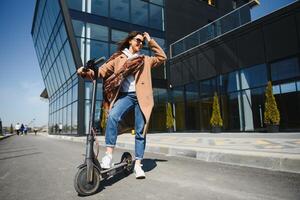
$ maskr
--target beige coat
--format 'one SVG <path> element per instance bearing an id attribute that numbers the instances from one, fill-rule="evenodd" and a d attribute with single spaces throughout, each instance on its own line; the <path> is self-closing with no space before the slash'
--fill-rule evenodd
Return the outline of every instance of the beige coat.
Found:
<path id="1" fill-rule="evenodd" d="M 150 57 L 151 56 L 145 56 L 144 61 L 144 65 L 138 73 L 136 73 L 135 78 L 136 95 L 137 95 L 138 102 L 146 120 L 143 132 L 143 135 L 145 135 L 148 128 L 150 117 L 154 105 L 151 74 L 151 68 L 153 67 L 160 66 L 167 58 L 164 52 L 158 44 L 152 39 L 148 43 L 151 49 L 155 55 Z M 126 54 L 122 54 L 107 62 L 100 67 L 99 74 L 98 76 L 104 78 L 109 76 L 113 73 L 119 70 L 124 64 L 127 60 Z M 116 99 L 116 98 L 110 103 L 110 109 L 111 109 Z"/>

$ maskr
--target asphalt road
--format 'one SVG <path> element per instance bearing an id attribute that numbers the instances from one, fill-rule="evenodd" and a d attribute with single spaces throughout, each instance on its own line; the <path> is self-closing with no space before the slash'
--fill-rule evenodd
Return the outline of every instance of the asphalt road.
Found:
<path id="1" fill-rule="evenodd" d="M 133 174 L 126 176 L 120 174 L 108 180 L 101 182 L 101 186 L 99 192 L 94 195 L 86 197 L 78 196 L 73 187 L 73 180 L 77 170 L 77 166 L 83 162 L 83 155 L 85 152 L 85 144 L 61 140 L 53 139 L 43 136 L 37 136 L 29 135 L 27 136 L 14 136 L 0 141 L 0 200 L 57 200 L 82 199 L 87 200 L 91 199 L 104 200 L 128 199 L 132 200 L 151 199 L 175 200 L 180 199 L 196 200 L 200 199 L 207 200 L 214 200 L 218 199 L 223 200 L 282 200 L 295 200 L 300 199 L 300 174 L 285 173 L 252 168 L 204 162 L 191 159 L 159 155 L 157 154 L 145 154 L 144 167 L 147 178 L 143 180 L 136 180 Z M 114 161 L 118 162 L 124 150 L 119 149 L 114 153 Z M 105 150 L 101 147 L 100 154 Z"/>

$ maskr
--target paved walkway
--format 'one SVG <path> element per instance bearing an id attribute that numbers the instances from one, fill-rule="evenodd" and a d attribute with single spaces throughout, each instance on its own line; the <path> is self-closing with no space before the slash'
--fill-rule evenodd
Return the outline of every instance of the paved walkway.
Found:
<path id="1" fill-rule="evenodd" d="M 171 156 L 182 156 L 210 162 L 218 162 L 237 165 L 289 172 L 300 173 L 300 133 L 274 133 L 270 134 L 256 133 L 222 133 L 218 134 L 206 133 L 162 133 L 160 134 L 148 134 L 147 139 L 146 152 L 159 153 Z M 134 150 L 134 135 L 128 134 L 123 134 L 118 137 L 117 146 L 119 148 Z M 49 135 L 49 137 L 69 140 L 81 142 L 85 142 L 87 138 L 83 137 L 57 136 Z M 99 136 L 98 138 L 100 145 L 104 146 L 105 145 L 103 136 Z"/>

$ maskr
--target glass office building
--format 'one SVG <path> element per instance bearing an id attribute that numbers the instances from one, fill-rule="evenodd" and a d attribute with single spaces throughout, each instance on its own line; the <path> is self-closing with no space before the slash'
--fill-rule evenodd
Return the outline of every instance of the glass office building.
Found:
<path id="1" fill-rule="evenodd" d="M 151 0 L 147 1 L 135 0 L 37 0 L 36 5 L 32 28 L 31 32 L 47 94 L 46 95 L 49 100 L 49 134 L 72 134 L 83 135 L 87 133 L 91 103 L 92 83 L 79 78 L 76 73 L 76 69 L 90 59 L 97 58 L 104 56 L 108 58 L 116 51 L 117 45 L 116 43 L 128 35 L 131 30 L 146 31 L 165 49 L 164 0 Z M 165 65 L 153 70 L 153 76 L 154 96 L 157 107 L 154 110 L 152 119 L 150 129 L 160 131 L 164 131 L 165 102 L 167 101 L 166 78 Z M 97 130 L 100 131 L 100 114 L 102 99 L 102 83 L 100 79 L 98 83 L 95 122 Z M 151 55 L 150 51 L 146 46 L 142 51 L 144 54 Z"/>
<path id="2" fill-rule="evenodd" d="M 255 11 L 259 6 L 247 8 L 252 2 L 240 8 L 177 41 L 171 45 L 170 71 L 169 81 L 172 86 L 172 101 L 176 118 L 176 131 L 211 131 L 210 120 L 212 112 L 214 92 L 218 94 L 223 125 L 223 131 L 265 131 L 266 128 L 264 122 L 265 91 L 268 80 L 272 82 L 274 94 L 281 117 L 280 126 L 280 131 L 300 131 L 300 125 L 300 45 L 300 16 L 298 11 L 300 7 L 300 1 L 290 0 L 279 6 L 267 15 L 253 18 Z"/>
<path id="3" fill-rule="evenodd" d="M 83 135 L 87 133 L 90 116 L 92 87 L 92 83 L 77 76 L 76 69 L 91 59 L 104 56 L 108 59 L 116 50 L 118 41 L 122 40 L 131 30 L 147 31 L 170 56 L 187 48 L 197 46 L 194 39 L 189 40 L 189 44 L 184 46 L 179 45 L 180 51 L 169 51 L 169 45 L 176 40 L 193 31 L 196 27 L 203 26 L 222 16 L 248 1 L 240 0 L 232 1 L 187 0 L 67 0 L 37 0 L 36 4 L 31 32 L 45 86 L 42 96 L 49 99 L 49 121 L 48 125 L 50 134 L 62 134 Z M 166 132 L 167 102 L 172 102 L 176 131 L 197 131 L 208 130 L 208 123 L 210 114 L 211 90 L 217 84 L 227 84 L 231 77 L 236 76 L 230 74 L 204 80 L 200 79 L 201 83 L 192 83 L 193 79 L 201 70 L 191 71 L 193 75 L 186 80 L 186 71 L 174 69 L 174 64 L 178 61 L 174 59 L 167 64 L 152 70 L 153 93 L 155 104 L 149 126 L 149 132 Z M 97 86 L 97 97 L 95 119 L 96 130 L 102 134 L 100 125 L 102 97 L 102 83 L 99 79 Z M 121 124 L 122 131 L 133 127 L 133 113 L 129 113 Z M 225 124 L 237 122 L 236 113 L 240 114 L 237 108 L 232 103 L 233 114 L 228 114 L 228 118 L 233 118 Z M 243 11 L 243 22 L 247 22 L 249 18 L 248 8 Z M 215 30 L 221 30 L 217 23 L 215 27 L 210 26 L 207 30 L 211 33 Z M 152 54 L 146 44 L 142 52 L 148 55 Z M 228 130 L 241 130 L 230 124 Z M 229 99 L 241 98 L 231 93 Z M 203 74 L 209 71 L 210 67 L 204 67 Z M 168 87 L 170 83 L 174 86 L 171 91 Z M 189 68 L 195 64 L 186 62 Z M 197 110 L 201 103 L 201 113 Z"/>

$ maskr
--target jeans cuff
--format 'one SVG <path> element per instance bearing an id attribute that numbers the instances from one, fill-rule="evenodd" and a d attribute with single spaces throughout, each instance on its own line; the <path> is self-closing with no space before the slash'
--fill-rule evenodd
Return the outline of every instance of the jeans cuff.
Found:
<path id="1" fill-rule="evenodd" d="M 137 157 L 135 157 L 135 160 L 143 160 L 143 158 Z"/>
<path id="2" fill-rule="evenodd" d="M 116 145 L 106 144 L 106 147 L 110 147 L 114 148 L 115 146 Z"/>

